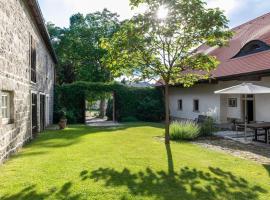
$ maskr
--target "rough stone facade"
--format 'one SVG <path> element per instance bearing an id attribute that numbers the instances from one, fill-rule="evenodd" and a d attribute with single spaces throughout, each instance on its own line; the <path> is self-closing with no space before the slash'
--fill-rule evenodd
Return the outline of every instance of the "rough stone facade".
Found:
<path id="1" fill-rule="evenodd" d="M 6 92 L 11 93 L 10 104 L 10 122 L 6 123 L 3 123 L 1 109 L 0 112 L 0 163 L 10 155 L 18 150 L 26 142 L 32 138 L 32 115 L 31 94 L 36 93 L 38 98 L 37 109 L 37 116 L 38 126 L 40 123 L 40 109 L 39 100 L 40 94 L 46 95 L 46 125 L 52 124 L 53 118 L 53 103 L 54 81 L 54 71 L 55 63 L 51 53 L 48 49 L 45 42 L 35 21 L 33 15 L 31 15 L 30 9 L 24 0 L 0 0 L 0 85 L 0 110 L 1 108 L 1 93 Z M 37 49 L 36 70 L 37 79 L 36 83 L 31 83 L 31 70 L 30 59 L 31 45 L 30 39 L 32 36 L 35 40 Z"/>

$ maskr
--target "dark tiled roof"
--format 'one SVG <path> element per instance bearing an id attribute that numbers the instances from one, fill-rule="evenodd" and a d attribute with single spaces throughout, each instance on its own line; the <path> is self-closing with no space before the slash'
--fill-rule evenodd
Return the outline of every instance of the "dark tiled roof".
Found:
<path id="1" fill-rule="evenodd" d="M 265 51 L 248 55 L 243 57 L 233 58 L 242 48 L 245 45 L 249 42 L 255 40 L 259 40 L 264 42 L 270 46 L 270 13 L 264 15 L 237 27 L 231 30 L 235 33 L 233 37 L 229 42 L 229 46 L 220 48 L 216 47 L 209 47 L 205 45 L 200 46 L 197 50 L 198 53 L 204 53 L 215 56 L 221 62 L 217 69 L 213 71 L 213 78 L 219 78 L 250 73 L 252 73 L 269 70 L 270 72 L 270 50 Z"/>
<path id="2" fill-rule="evenodd" d="M 31 13 L 31 14 L 35 20 L 35 22 L 40 33 L 46 45 L 46 46 L 50 53 L 55 63 L 57 63 L 57 57 L 54 50 L 52 45 L 51 42 L 49 34 L 46 26 L 45 23 L 41 10 L 37 1 L 38 0 L 27 0 L 25 1 L 28 6 Z"/>

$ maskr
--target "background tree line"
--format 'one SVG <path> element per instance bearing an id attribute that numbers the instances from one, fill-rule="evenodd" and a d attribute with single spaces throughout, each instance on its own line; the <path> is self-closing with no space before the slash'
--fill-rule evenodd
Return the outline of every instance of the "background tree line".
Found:
<path id="1" fill-rule="evenodd" d="M 117 14 L 104 9 L 102 12 L 97 12 L 88 14 L 85 16 L 79 13 L 75 14 L 70 17 L 70 26 L 66 28 L 62 28 L 55 26 L 52 22 L 47 23 L 48 30 L 55 50 L 59 60 L 59 63 L 57 67 L 57 83 L 61 85 L 65 83 L 72 83 L 76 81 L 99 82 L 109 82 L 113 80 L 109 70 L 103 64 L 101 60 L 107 52 L 104 48 L 101 48 L 101 41 L 105 38 L 110 39 L 119 28 L 120 26 L 120 22 Z"/>

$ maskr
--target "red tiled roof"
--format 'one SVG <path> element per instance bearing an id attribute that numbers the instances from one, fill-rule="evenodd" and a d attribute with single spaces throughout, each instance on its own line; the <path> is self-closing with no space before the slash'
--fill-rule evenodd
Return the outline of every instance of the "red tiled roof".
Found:
<path id="1" fill-rule="evenodd" d="M 270 46 L 270 13 L 264 15 L 237 27 L 232 29 L 235 33 L 233 37 L 230 41 L 228 46 L 220 48 L 216 47 L 209 47 L 205 45 L 200 46 L 197 50 L 198 53 L 207 53 L 205 54 L 216 56 L 221 63 L 216 70 L 213 71 L 213 77 L 218 78 L 249 73 L 257 72 L 259 71 L 270 70 L 270 50 L 232 59 L 241 49 L 245 45 L 249 42 L 255 40 L 261 40 Z"/>

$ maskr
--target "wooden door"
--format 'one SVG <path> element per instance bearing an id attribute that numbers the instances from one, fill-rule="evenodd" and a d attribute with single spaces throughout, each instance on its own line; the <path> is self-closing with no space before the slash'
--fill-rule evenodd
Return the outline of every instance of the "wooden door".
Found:
<path id="1" fill-rule="evenodd" d="M 45 129 L 45 125 L 46 121 L 45 123 L 46 116 L 45 109 L 46 111 L 45 107 L 46 109 L 45 104 L 45 95 L 40 95 L 40 131 L 43 131 Z"/>
<path id="2" fill-rule="evenodd" d="M 38 131 L 37 115 L 37 94 L 34 94 L 33 92 L 32 97 L 32 136 L 35 137 L 37 135 Z"/>

